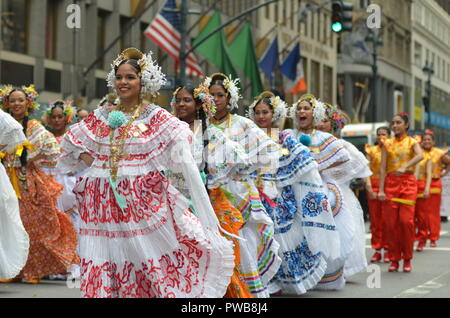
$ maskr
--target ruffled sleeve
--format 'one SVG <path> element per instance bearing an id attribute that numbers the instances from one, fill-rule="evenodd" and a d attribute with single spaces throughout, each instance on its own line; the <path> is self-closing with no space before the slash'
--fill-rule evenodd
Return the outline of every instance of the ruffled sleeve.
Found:
<path id="1" fill-rule="evenodd" d="M 227 138 L 224 134 L 224 132 L 213 125 L 210 125 L 206 131 L 207 138 L 209 142 L 206 149 L 205 147 L 206 159 L 208 170 L 207 182 L 209 188 L 215 188 L 226 182 L 231 177 L 241 171 L 247 170 L 249 168 L 250 164 L 248 160 L 244 149 L 240 144 Z"/>
<path id="2" fill-rule="evenodd" d="M 25 135 L 24 135 L 22 126 L 10 115 L 0 109 L 0 146 L 5 146 L 5 150 L 4 148 L 3 151 L 12 151 L 15 147 L 20 145 L 24 143 L 26 139 Z"/>
<path id="3" fill-rule="evenodd" d="M 232 140 L 239 143 L 246 153 L 247 159 L 250 165 L 244 170 L 239 171 L 242 174 L 249 174 L 258 169 L 277 171 L 280 156 L 279 147 L 273 140 L 268 137 L 266 133 L 250 120 L 241 116 L 235 115 L 234 114 L 231 128 L 225 129 L 225 135 L 229 137 Z"/>
<path id="4" fill-rule="evenodd" d="M 281 188 L 301 181 L 303 175 L 313 169 L 317 169 L 318 166 L 308 148 L 299 142 L 288 132 L 285 131 L 280 133 L 280 139 L 281 144 L 279 150 L 282 155 L 279 160 L 279 165 L 276 174 L 265 174 L 261 176 L 262 180 L 267 181 L 273 181 L 277 183 L 277 186 Z"/>
<path id="5" fill-rule="evenodd" d="M 312 141 L 310 147 L 309 147 L 319 166 L 319 170 L 322 174 L 324 170 L 328 169 L 331 166 L 336 163 L 345 162 L 349 160 L 349 156 L 348 152 L 345 148 L 342 140 L 338 139 L 330 134 L 318 131 L 316 131 L 312 136 Z"/>
<path id="6" fill-rule="evenodd" d="M 329 180 L 333 180 L 340 184 L 349 182 L 353 179 L 358 178 L 366 178 L 372 175 L 372 173 L 369 167 L 369 162 L 361 152 L 352 144 L 346 141 L 342 140 L 343 144 L 349 155 L 349 160 L 348 160 L 340 165 L 323 171 L 322 172 L 323 177 Z"/>
<path id="7" fill-rule="evenodd" d="M 85 135 L 87 137 L 83 132 L 86 129 L 87 123 L 83 121 L 72 126 L 69 131 L 65 134 L 60 144 L 61 150 L 61 154 L 57 162 L 57 168 L 62 174 L 73 173 L 78 173 L 82 171 L 87 168 L 86 164 L 81 160 L 80 161 L 79 156 L 83 153 L 89 153 L 92 157 L 93 155 L 92 151 L 89 151 L 87 147 L 83 143 L 83 139 L 79 137 Z M 88 117 L 91 121 L 96 116 L 92 112 Z"/>
<path id="8" fill-rule="evenodd" d="M 56 139 L 52 133 L 46 130 L 40 122 L 36 120 L 32 120 L 28 123 L 27 132 L 27 136 L 29 141 L 34 147 L 34 151 L 30 151 L 27 158 L 31 159 L 40 154 L 45 155 L 47 160 L 56 160 L 60 153 L 60 148 L 58 143 Z"/>
<path id="9" fill-rule="evenodd" d="M 157 164 L 163 170 L 169 170 L 175 173 L 181 172 L 185 181 L 186 186 L 189 190 L 190 198 L 196 214 L 203 226 L 214 229 L 221 226 L 216 216 L 196 163 L 193 157 L 191 150 L 192 139 L 193 135 L 187 124 L 185 125 L 179 125 L 176 130 L 176 134 L 172 134 L 172 138 L 165 141 L 170 145 L 162 157 L 163 161 L 159 160 Z M 161 166 L 165 163 L 165 167 Z"/>

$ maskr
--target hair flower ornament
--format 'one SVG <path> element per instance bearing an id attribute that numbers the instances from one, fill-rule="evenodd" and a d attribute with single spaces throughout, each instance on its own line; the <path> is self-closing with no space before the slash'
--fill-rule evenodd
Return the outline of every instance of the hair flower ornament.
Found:
<path id="1" fill-rule="evenodd" d="M 73 101 L 69 100 L 70 101 L 66 101 L 58 100 L 54 102 L 49 104 L 49 106 L 46 111 L 42 117 L 42 120 L 48 125 L 50 121 L 52 110 L 57 106 L 55 105 L 60 105 L 63 109 L 63 113 L 65 118 L 66 118 L 65 122 L 68 124 L 71 123 L 75 114 L 75 110 L 72 106 Z"/>
<path id="2" fill-rule="evenodd" d="M 155 97 L 158 95 L 158 92 L 167 81 L 164 74 L 162 72 L 161 68 L 152 58 L 152 53 L 145 54 L 135 48 L 128 48 L 121 53 L 114 61 L 111 65 L 112 70 L 110 72 L 107 77 L 107 86 L 115 90 L 116 70 L 124 61 L 131 60 L 136 60 L 140 70 L 138 74 L 141 80 L 141 84 L 142 88 L 141 93 L 143 95 L 150 94 Z"/>
<path id="3" fill-rule="evenodd" d="M 275 96 L 272 92 L 266 91 L 259 95 L 249 107 L 247 114 L 247 117 L 254 121 L 255 121 L 254 109 L 261 101 L 267 100 L 270 104 L 273 110 L 272 123 L 279 124 L 281 120 L 287 116 L 287 105 L 279 96 Z"/>
<path id="4" fill-rule="evenodd" d="M 199 98 L 202 102 L 202 106 L 205 113 L 210 118 L 214 116 L 216 112 L 216 106 L 214 100 L 214 98 L 210 95 L 209 91 L 209 87 L 204 84 L 206 83 L 202 83 L 198 88 L 194 89 L 194 98 Z"/>
<path id="5" fill-rule="evenodd" d="M 231 74 L 229 77 L 221 73 L 216 73 L 208 77 L 206 77 L 204 81 L 201 85 L 207 87 L 209 93 L 209 89 L 211 86 L 217 84 L 212 82 L 212 79 L 216 77 L 220 77 L 222 82 L 221 84 L 224 86 L 225 90 L 229 93 L 230 99 L 230 111 L 239 107 L 238 102 L 241 97 L 239 93 L 239 86 L 238 88 L 239 79 L 237 78 L 233 80 L 231 78 Z"/>

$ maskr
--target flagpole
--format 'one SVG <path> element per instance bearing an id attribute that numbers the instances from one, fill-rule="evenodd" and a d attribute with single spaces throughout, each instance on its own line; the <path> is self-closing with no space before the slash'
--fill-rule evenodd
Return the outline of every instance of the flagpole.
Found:
<path id="1" fill-rule="evenodd" d="M 188 12 L 189 14 L 187 0 L 182 0 L 180 14 L 181 25 L 180 28 L 180 33 L 181 39 L 179 56 L 180 60 L 180 85 L 182 86 L 186 85 L 186 58 L 188 55 L 184 55 L 184 53 L 186 49 L 186 45 L 188 33 L 187 32 L 187 18 Z"/>

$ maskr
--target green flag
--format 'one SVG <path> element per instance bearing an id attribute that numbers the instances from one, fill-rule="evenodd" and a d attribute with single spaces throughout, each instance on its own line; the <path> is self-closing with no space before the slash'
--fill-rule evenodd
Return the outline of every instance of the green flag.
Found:
<path id="1" fill-rule="evenodd" d="M 264 91 L 262 83 L 260 76 L 258 62 L 256 56 L 255 48 L 253 44 L 253 40 L 250 25 L 249 23 L 245 23 L 242 29 L 229 46 L 230 58 L 234 65 L 238 68 L 244 71 L 244 74 L 249 78 L 251 82 L 251 86 L 252 96 L 255 97 Z"/>
<path id="2" fill-rule="evenodd" d="M 223 28 L 210 37 L 194 50 L 201 54 L 213 64 L 223 73 L 228 76 L 231 75 L 233 79 L 238 77 L 237 73 L 229 56 L 229 52 L 226 43 Z M 216 29 L 222 25 L 220 12 L 216 11 L 202 31 L 192 42 L 192 46 L 194 46 Z"/>

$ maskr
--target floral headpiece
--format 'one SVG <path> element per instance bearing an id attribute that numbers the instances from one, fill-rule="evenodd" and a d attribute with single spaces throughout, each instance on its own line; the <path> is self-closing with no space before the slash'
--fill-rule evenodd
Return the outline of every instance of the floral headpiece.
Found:
<path id="1" fill-rule="evenodd" d="M 136 48 L 128 48 L 121 53 L 113 62 L 111 65 L 112 70 L 107 77 L 107 86 L 115 90 L 115 78 L 116 68 L 120 66 L 123 61 L 130 59 L 136 60 L 141 70 L 138 75 L 141 79 L 142 87 L 141 95 L 150 94 L 155 97 L 159 94 L 158 93 L 162 86 L 166 84 L 166 79 L 159 66 L 153 60 L 151 54 L 153 53 L 144 54 Z"/>
<path id="2" fill-rule="evenodd" d="M 326 104 L 327 110 L 327 116 L 330 121 L 331 121 L 332 129 L 333 134 L 339 134 L 340 132 L 344 127 L 346 123 L 343 117 L 341 112 L 338 108 L 337 106 L 333 106 L 329 104 Z"/>
<path id="3" fill-rule="evenodd" d="M 225 75 L 221 73 L 215 73 L 205 79 L 201 86 L 208 87 L 208 91 L 212 84 L 213 86 L 212 80 L 215 76 L 219 76 L 223 78 L 223 85 L 228 93 L 230 94 L 230 111 L 236 108 L 237 110 L 238 106 L 238 102 L 241 97 L 239 93 L 239 89 L 237 85 L 239 81 L 239 79 L 238 78 L 234 80 L 231 79 L 231 75 L 228 77 Z"/>
<path id="4" fill-rule="evenodd" d="M 203 82 L 198 88 L 194 89 L 194 96 L 195 98 L 199 98 L 202 102 L 202 106 L 204 111 L 206 115 L 210 118 L 214 116 L 216 112 L 216 106 L 214 100 L 214 98 L 210 95 L 209 90 L 209 86 L 205 86 Z"/>
<path id="5" fill-rule="evenodd" d="M 183 87 L 179 87 L 173 92 L 172 97 L 170 104 L 172 111 L 173 115 L 175 113 L 176 103 L 176 97 L 178 93 L 181 89 Z"/>
<path id="6" fill-rule="evenodd" d="M 42 118 L 43 121 L 48 125 L 50 121 L 51 115 L 52 110 L 56 107 L 56 104 L 64 104 L 60 106 L 63 108 L 63 112 L 66 119 L 65 122 L 68 124 L 72 122 L 75 112 L 74 108 L 72 106 L 73 101 L 67 101 L 57 100 L 49 105 L 49 106 Z"/>
<path id="7" fill-rule="evenodd" d="M 296 117 L 297 107 L 301 102 L 306 101 L 310 103 L 312 107 L 313 111 L 313 125 L 316 126 L 322 122 L 325 117 L 326 119 L 326 105 L 315 97 L 314 95 L 310 94 L 306 94 L 302 96 L 301 96 L 299 100 L 295 103 L 293 105 L 290 109 L 289 116 L 290 118 L 294 119 L 294 125 L 298 126 L 297 125 L 297 121 L 295 119 Z"/>
<path id="8" fill-rule="evenodd" d="M 425 135 L 429 135 L 434 136 L 434 134 L 435 136 L 434 131 L 427 129 L 424 131 Z"/>
<path id="9" fill-rule="evenodd" d="M 39 95 L 35 89 L 35 85 L 31 85 L 29 86 L 22 86 L 21 89 L 25 94 L 26 98 L 30 105 L 28 108 L 28 111 L 32 112 L 39 109 L 40 105 L 37 101 Z M 15 88 L 11 85 L 5 85 L 0 91 L 0 105 L 3 110 L 8 112 L 9 108 L 8 104 L 9 102 L 9 97 L 11 93 L 17 89 Z"/>
<path id="10" fill-rule="evenodd" d="M 275 96 L 272 92 L 266 91 L 259 95 L 249 107 L 247 116 L 253 121 L 255 121 L 255 117 L 254 110 L 258 103 L 266 98 L 270 98 L 270 103 L 273 108 L 273 112 L 272 123 L 279 124 L 281 120 L 285 118 L 287 114 L 287 105 L 279 96 Z"/>

